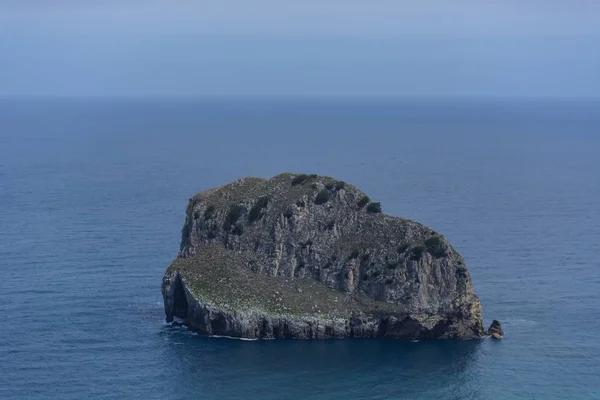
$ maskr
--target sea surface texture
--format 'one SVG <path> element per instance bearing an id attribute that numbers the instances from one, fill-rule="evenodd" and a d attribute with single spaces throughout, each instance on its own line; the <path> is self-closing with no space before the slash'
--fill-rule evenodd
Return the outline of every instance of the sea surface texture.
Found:
<path id="1" fill-rule="evenodd" d="M 600 103 L 588 101 L 280 101 L 2 100 L 0 108 L 0 399 L 458 399 L 600 399 Z M 187 200 L 192 194 L 248 175 L 269 177 L 285 171 L 326 174 L 353 183 L 368 193 L 388 213 L 416 220 L 442 232 L 466 259 L 475 289 L 482 301 L 486 328 L 494 317 L 503 321 L 504 340 L 406 342 L 401 340 L 249 341 L 201 337 L 165 324 L 160 286 L 163 273 L 177 253 Z"/>

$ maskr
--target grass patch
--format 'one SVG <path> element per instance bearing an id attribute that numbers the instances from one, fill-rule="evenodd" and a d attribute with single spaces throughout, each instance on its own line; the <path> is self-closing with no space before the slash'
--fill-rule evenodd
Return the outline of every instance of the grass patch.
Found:
<path id="1" fill-rule="evenodd" d="M 429 253 L 436 258 L 441 258 L 447 255 L 446 247 L 441 237 L 436 235 L 431 237 L 425 241 L 425 245 Z"/>
<path id="2" fill-rule="evenodd" d="M 326 203 L 330 198 L 330 194 L 328 190 L 326 189 L 322 189 L 317 195 L 314 202 L 317 205 L 321 205 Z"/>
<path id="3" fill-rule="evenodd" d="M 263 211 L 267 206 L 269 202 L 269 197 L 267 196 L 263 196 L 258 199 L 256 203 L 250 210 L 248 215 L 248 219 L 250 223 L 260 219 L 263 215 Z"/>
<path id="4" fill-rule="evenodd" d="M 307 174 L 301 174 L 294 177 L 291 184 L 294 186 L 300 185 L 306 181 L 309 177 Z"/>
<path id="5" fill-rule="evenodd" d="M 367 209 L 368 212 L 376 213 L 380 213 L 382 212 L 381 203 L 379 202 L 372 202 L 368 204 Z"/>
<path id="6" fill-rule="evenodd" d="M 204 214 L 204 219 L 207 220 L 211 219 L 214 215 L 216 210 L 216 207 L 213 205 L 209 205 L 205 211 Z"/>
<path id="7" fill-rule="evenodd" d="M 370 200 L 369 196 L 365 195 L 357 202 L 358 207 L 362 208 L 370 202 Z"/>
<path id="8" fill-rule="evenodd" d="M 282 316 L 302 317 L 309 315 L 321 318 L 348 318 L 354 315 L 364 314 L 377 316 L 380 311 L 392 313 L 403 313 L 403 307 L 387 303 L 375 301 L 358 293 L 348 293 L 329 288 L 322 283 L 312 278 L 289 279 L 289 277 L 279 276 L 274 277 L 257 273 L 251 270 L 252 265 L 260 265 L 264 260 L 254 254 L 244 252 L 240 253 L 224 249 L 220 246 L 201 246 L 193 258 L 176 258 L 168 270 L 170 274 L 176 271 L 180 273 L 191 295 L 211 306 L 226 312 L 255 311 L 263 312 L 275 318 Z M 318 304 L 318 312 L 314 307 Z"/>
<path id="9" fill-rule="evenodd" d="M 426 250 L 425 246 L 417 246 L 411 249 L 409 259 L 415 261 L 419 261 L 422 257 L 423 254 Z"/>
<path id="10" fill-rule="evenodd" d="M 224 221 L 223 225 L 223 229 L 227 231 L 229 231 L 231 227 L 235 225 L 241 216 L 243 212 L 243 207 L 240 205 L 232 205 Z"/>
<path id="11" fill-rule="evenodd" d="M 387 268 L 392 270 L 397 268 L 398 267 L 400 263 L 398 261 L 394 261 L 392 262 L 388 262 L 387 264 Z"/>
<path id="12" fill-rule="evenodd" d="M 399 246 L 397 250 L 397 253 L 402 254 L 406 252 L 410 246 L 408 244 L 404 244 L 404 245 Z"/>
<path id="13" fill-rule="evenodd" d="M 244 230 L 244 228 L 243 224 L 238 222 L 238 223 L 235 224 L 234 228 L 232 233 L 239 236 L 243 234 Z"/>

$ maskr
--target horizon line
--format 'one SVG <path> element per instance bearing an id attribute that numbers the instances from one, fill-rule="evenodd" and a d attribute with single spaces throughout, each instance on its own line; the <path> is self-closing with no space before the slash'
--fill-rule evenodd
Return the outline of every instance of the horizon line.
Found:
<path id="1" fill-rule="evenodd" d="M 327 100 L 344 101 L 376 101 L 380 100 L 395 101 L 433 101 L 437 100 L 454 101 L 562 101 L 576 101 L 580 100 L 591 101 L 600 101 L 600 95 L 566 96 L 549 96 L 519 95 L 512 96 L 502 95 L 390 95 L 352 94 L 348 95 L 334 94 L 293 94 L 283 95 L 261 94 L 213 94 L 205 95 L 195 94 L 189 95 L 151 94 L 147 95 L 139 94 L 84 95 L 25 94 L 0 94 L 0 101 L 25 100 L 103 100 L 172 101 L 216 101 L 257 100 L 300 101 L 306 100 L 311 101 Z"/>

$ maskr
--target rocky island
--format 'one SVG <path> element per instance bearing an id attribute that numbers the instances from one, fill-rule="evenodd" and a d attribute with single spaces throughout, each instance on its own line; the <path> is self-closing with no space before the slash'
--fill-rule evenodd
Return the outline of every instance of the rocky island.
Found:
<path id="1" fill-rule="evenodd" d="M 309 338 L 313 339 L 358 337 L 367 338 L 390 337 L 407 339 L 452 338 L 466 339 L 479 337 L 487 333 L 482 326 L 481 304 L 474 291 L 465 262 L 441 234 L 417 222 L 384 214 L 379 203 L 372 202 L 366 194 L 350 184 L 324 176 L 286 173 L 267 179 L 250 177 L 239 179 L 226 185 L 199 193 L 191 198 L 188 205 L 179 254 L 166 271 L 161 285 L 167 322 L 178 318 L 190 329 L 202 335 L 220 335 L 244 338 Z"/>

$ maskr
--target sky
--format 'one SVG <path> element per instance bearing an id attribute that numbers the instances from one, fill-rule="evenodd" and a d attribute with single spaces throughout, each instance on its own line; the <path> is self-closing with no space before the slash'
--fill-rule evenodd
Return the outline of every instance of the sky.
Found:
<path id="1" fill-rule="evenodd" d="M 105 97 L 119 96 L 152 97 L 324 96 L 349 97 L 600 97 L 600 0 L 414 0 L 308 0 L 289 2 L 278 0 L 119 0 L 0 0 L 0 97 L 24 96 Z"/>

